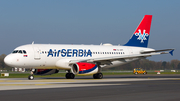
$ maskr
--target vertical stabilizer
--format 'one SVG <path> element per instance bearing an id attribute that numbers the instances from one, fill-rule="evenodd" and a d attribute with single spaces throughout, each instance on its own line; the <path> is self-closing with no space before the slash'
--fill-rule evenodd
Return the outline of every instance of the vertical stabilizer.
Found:
<path id="1" fill-rule="evenodd" d="M 124 46 L 129 46 L 142 47 L 146 47 L 148 46 L 148 42 L 150 33 L 150 29 L 151 25 L 152 15 L 145 15 L 144 17 L 135 31 L 130 39 Z"/>

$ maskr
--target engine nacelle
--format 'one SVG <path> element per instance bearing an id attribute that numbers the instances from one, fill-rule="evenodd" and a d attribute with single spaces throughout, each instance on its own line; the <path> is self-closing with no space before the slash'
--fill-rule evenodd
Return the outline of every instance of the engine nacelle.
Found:
<path id="1" fill-rule="evenodd" d="M 36 69 L 33 71 L 34 75 L 49 75 L 54 74 L 59 72 L 59 70 L 55 69 Z"/>
<path id="2" fill-rule="evenodd" d="M 98 73 L 98 66 L 97 65 L 92 63 L 79 62 L 77 63 L 76 63 L 71 66 L 71 70 L 73 74 L 84 75 L 94 74 Z"/>

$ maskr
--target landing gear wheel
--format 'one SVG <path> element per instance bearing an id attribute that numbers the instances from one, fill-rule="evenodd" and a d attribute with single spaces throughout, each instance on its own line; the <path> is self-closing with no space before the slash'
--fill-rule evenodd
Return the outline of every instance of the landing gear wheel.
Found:
<path id="1" fill-rule="evenodd" d="M 136 75 L 139 73 L 135 72 L 135 76 Z"/>
<path id="2" fill-rule="evenodd" d="M 33 80 L 34 78 L 34 76 L 33 75 L 29 75 L 28 78 L 29 80 Z"/>
<path id="3" fill-rule="evenodd" d="M 72 73 L 67 73 L 66 75 L 66 79 L 74 79 L 75 75 Z"/>
<path id="4" fill-rule="evenodd" d="M 69 79 L 74 79 L 75 75 L 72 73 L 70 73 L 69 77 L 71 78 Z"/>
<path id="5" fill-rule="evenodd" d="M 94 74 L 93 77 L 95 79 L 97 79 L 97 74 Z"/>
<path id="6" fill-rule="evenodd" d="M 71 73 L 66 73 L 65 77 L 66 77 L 67 80 L 69 78 L 69 74 Z"/>
<path id="7" fill-rule="evenodd" d="M 103 78 L 103 74 L 101 73 L 98 74 L 98 79 L 102 79 Z"/>
<path id="8" fill-rule="evenodd" d="M 93 77 L 95 79 L 102 79 L 103 78 L 103 74 L 101 73 L 96 73 L 98 74 L 94 74 Z"/>
<path id="9" fill-rule="evenodd" d="M 32 69 L 34 68 L 30 69 L 30 75 L 28 77 L 29 80 L 33 80 L 34 78 L 34 76 L 33 75 L 36 70 L 37 69 Z"/>

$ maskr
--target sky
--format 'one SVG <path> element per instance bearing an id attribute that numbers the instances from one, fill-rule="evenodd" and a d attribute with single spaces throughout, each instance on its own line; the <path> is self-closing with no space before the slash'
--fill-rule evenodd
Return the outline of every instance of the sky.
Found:
<path id="1" fill-rule="evenodd" d="M 180 5 L 180 0 L 0 0 L 0 54 L 8 54 L 12 52 L 15 48 L 21 45 L 30 44 L 34 41 L 35 43 L 42 44 L 93 44 L 98 45 L 102 43 L 110 43 L 114 45 L 122 45 L 126 43 L 130 38 L 134 32 L 136 28 L 142 19 L 145 14 L 153 15 L 150 34 L 149 43 L 147 47 L 157 49 L 164 49 L 175 48 L 174 55 L 166 54 L 154 56 L 147 58 L 154 61 L 170 61 L 174 59 L 180 60 L 180 54 L 178 53 L 180 50 L 179 44 L 180 42 Z"/>

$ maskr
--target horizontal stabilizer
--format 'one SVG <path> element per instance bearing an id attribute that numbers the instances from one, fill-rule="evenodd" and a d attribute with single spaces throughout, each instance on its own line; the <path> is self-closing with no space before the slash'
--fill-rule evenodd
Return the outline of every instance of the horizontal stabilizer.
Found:
<path id="1" fill-rule="evenodd" d="M 162 49 L 164 50 L 160 50 L 148 51 L 144 51 L 140 53 L 142 54 L 146 54 L 158 52 L 163 52 L 161 54 L 166 54 L 170 53 L 173 57 L 173 53 L 174 49 Z M 165 51 L 171 51 L 169 52 L 164 52 Z"/>
<path id="2" fill-rule="evenodd" d="M 174 49 L 169 52 L 173 57 L 173 55 Z"/>
<path id="3" fill-rule="evenodd" d="M 160 50 L 148 51 L 141 52 L 141 54 L 145 54 L 149 53 L 158 52 L 166 51 L 175 50 L 173 49 L 162 49 L 164 50 Z"/>

